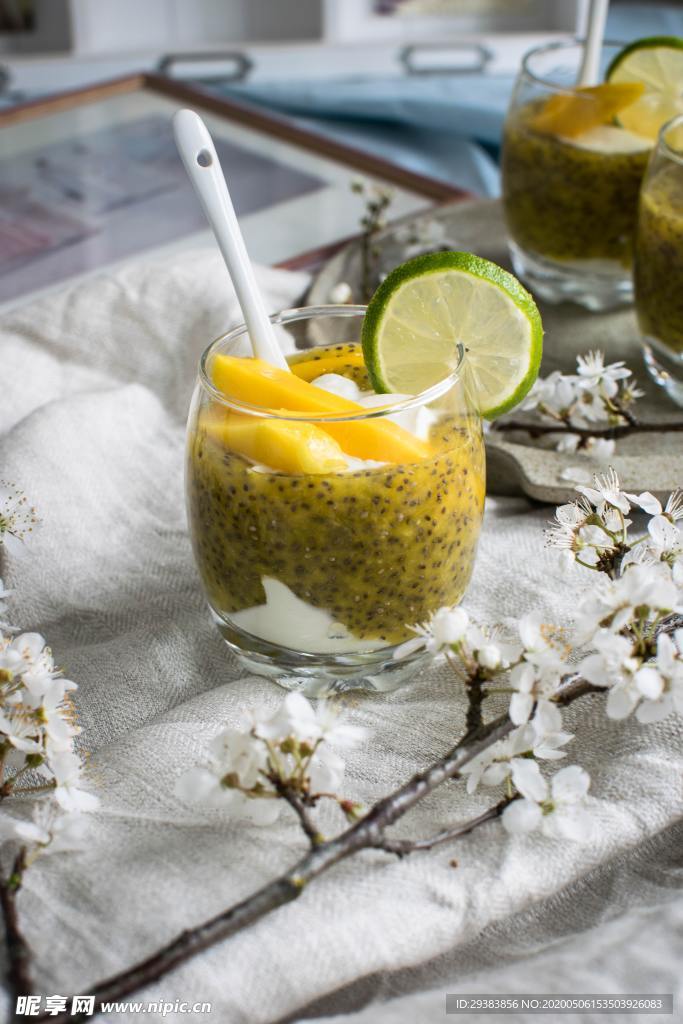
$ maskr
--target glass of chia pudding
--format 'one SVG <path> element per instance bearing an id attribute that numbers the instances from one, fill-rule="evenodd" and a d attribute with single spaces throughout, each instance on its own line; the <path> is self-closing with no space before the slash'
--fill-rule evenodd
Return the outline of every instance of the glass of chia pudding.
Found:
<path id="1" fill-rule="evenodd" d="M 423 652 L 399 659 L 392 657 L 397 646 L 414 635 L 408 627 L 425 622 L 438 608 L 459 602 L 470 580 L 484 506 L 485 474 L 481 419 L 470 396 L 461 350 L 457 365 L 444 379 L 417 396 L 377 395 L 370 386 L 359 340 L 365 309 L 356 305 L 290 309 L 271 318 L 277 330 L 288 333 L 290 374 L 251 357 L 244 325 L 215 340 L 203 354 L 189 418 L 186 472 L 188 515 L 195 557 L 214 620 L 229 647 L 249 669 L 313 697 L 343 689 L 392 690 L 413 674 Z"/>
<path id="2" fill-rule="evenodd" d="M 557 43 L 535 49 L 526 54 L 515 86 L 505 126 L 502 156 L 503 199 L 514 272 L 537 294 L 550 301 L 572 300 L 593 311 L 605 310 L 633 300 L 631 268 L 639 189 L 653 142 L 619 125 L 617 113 L 640 97 L 640 82 L 625 87 L 606 84 L 580 90 L 576 84 L 584 49 L 579 43 Z M 604 44 L 601 57 L 603 73 L 622 48 L 619 44 Z"/>
<path id="3" fill-rule="evenodd" d="M 663 127 L 651 158 L 641 192 L 636 242 L 634 273 L 636 309 L 643 340 L 646 365 L 653 379 L 664 388 L 679 405 L 683 406 L 683 115 L 675 118 Z"/>

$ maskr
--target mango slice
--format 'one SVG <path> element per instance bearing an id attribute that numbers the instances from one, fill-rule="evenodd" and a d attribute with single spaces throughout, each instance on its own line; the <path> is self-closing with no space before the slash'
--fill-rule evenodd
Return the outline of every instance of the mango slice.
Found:
<path id="1" fill-rule="evenodd" d="M 357 350 L 342 352 L 321 357 L 297 360 L 290 362 L 291 370 L 296 376 L 305 381 L 310 382 L 327 373 L 339 373 L 350 368 L 365 368 L 362 350 L 359 345 Z"/>
<path id="2" fill-rule="evenodd" d="M 631 105 L 643 95 L 644 83 L 634 82 L 632 83 L 607 83 L 579 89 L 573 93 L 565 95 L 558 94 L 550 97 L 544 104 L 541 110 L 533 119 L 532 124 L 538 132 L 574 138 L 595 127 L 609 122 L 621 110 Z"/>
<path id="3" fill-rule="evenodd" d="M 318 388 L 287 371 L 275 367 L 257 358 L 243 358 L 217 354 L 213 359 L 210 371 L 215 386 L 227 397 L 256 406 L 315 414 L 367 413 L 368 410 L 356 403 Z M 429 458 L 433 453 L 431 446 L 391 421 L 379 418 L 365 421 L 319 422 L 315 425 L 336 440 L 345 452 L 357 458 L 396 463 L 416 462 Z"/>
<path id="4" fill-rule="evenodd" d="M 233 451 L 246 456 L 256 462 L 286 473 L 318 474 L 333 473 L 345 470 L 347 466 L 342 450 L 337 442 L 324 431 L 309 423 L 267 419 L 218 410 L 209 410 L 202 416 L 201 426 L 215 441 Z"/>

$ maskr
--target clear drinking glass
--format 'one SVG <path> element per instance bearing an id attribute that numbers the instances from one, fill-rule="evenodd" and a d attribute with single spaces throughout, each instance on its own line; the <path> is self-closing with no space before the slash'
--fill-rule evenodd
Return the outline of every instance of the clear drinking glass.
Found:
<path id="1" fill-rule="evenodd" d="M 378 406 L 349 414 L 285 412 L 226 397 L 213 383 L 218 358 L 235 355 L 250 361 L 244 324 L 213 342 L 202 356 L 188 423 L 186 486 L 189 524 L 195 557 L 214 620 L 229 647 L 250 670 L 311 696 L 353 688 L 382 691 L 394 689 L 414 673 L 422 651 L 396 660 L 395 647 L 414 635 L 408 626 L 426 621 L 435 610 L 460 601 L 471 576 L 483 510 L 485 483 L 484 450 L 480 417 L 471 399 L 462 357 L 448 377 L 418 396 L 401 399 L 374 395 Z M 333 365 L 335 370 L 370 391 L 359 345 L 364 306 L 330 306 L 293 309 L 272 316 L 271 321 L 294 337 L 298 350 L 289 362 L 310 381 Z M 303 432 L 307 439 L 329 437 L 356 453 L 331 470 L 321 465 L 294 472 L 274 469 L 263 461 L 277 461 Z M 398 441 L 407 448 L 378 459 L 379 446 Z M 258 428 L 261 448 L 253 449 L 253 431 Z M 279 445 L 277 456 L 263 444 Z"/>
<path id="2" fill-rule="evenodd" d="M 572 300 L 593 311 L 607 310 L 632 301 L 631 267 L 639 188 L 653 143 L 613 123 L 601 124 L 571 139 L 539 127 L 538 115 L 549 110 L 547 103 L 577 96 L 576 84 L 584 48 L 578 43 L 557 43 L 531 50 L 525 57 L 513 93 L 505 127 L 502 160 L 503 199 L 513 268 L 535 294 L 550 301 Z M 601 74 L 623 46 L 606 42 L 601 53 Z M 597 101 L 584 97 L 578 102 L 589 105 Z"/>
<path id="3" fill-rule="evenodd" d="M 634 274 L 636 309 L 643 342 L 646 365 L 653 379 L 666 390 L 672 399 L 683 407 L 683 114 L 669 122 L 663 127 L 652 155 L 641 191 L 635 255 Z"/>

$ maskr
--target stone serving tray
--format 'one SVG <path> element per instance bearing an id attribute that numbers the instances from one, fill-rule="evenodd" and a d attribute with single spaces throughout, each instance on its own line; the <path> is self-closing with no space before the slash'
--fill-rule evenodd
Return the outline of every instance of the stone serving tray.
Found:
<path id="1" fill-rule="evenodd" d="M 566 302 L 556 306 L 539 302 L 545 330 L 544 353 L 541 372 L 544 376 L 555 370 L 574 372 L 576 355 L 599 347 L 609 361 L 624 360 L 647 395 L 637 402 L 637 412 L 642 420 L 662 422 L 683 420 L 683 411 L 676 408 L 667 396 L 650 381 L 643 364 L 635 315 L 631 308 L 608 313 L 591 313 Z M 487 436 L 487 490 L 493 494 L 523 494 L 540 502 L 557 504 L 576 496 L 573 483 L 588 482 L 594 473 L 604 472 L 608 465 L 582 453 L 561 454 L 524 435 L 497 435 L 491 431 Z M 649 490 L 661 499 L 683 482 L 683 433 L 664 432 L 655 434 L 638 434 L 618 440 L 614 455 L 609 459 L 626 491 Z M 506 235 L 500 201 L 488 200 L 452 203 L 409 220 L 438 220 L 443 226 L 449 247 L 469 251 L 510 267 L 505 240 Z M 360 301 L 360 248 L 354 241 L 330 259 L 313 280 L 306 301 L 313 305 L 330 303 L 332 288 L 341 281 L 346 281 L 354 291 L 353 301 Z M 388 228 L 379 241 L 389 266 L 404 259 Z"/>

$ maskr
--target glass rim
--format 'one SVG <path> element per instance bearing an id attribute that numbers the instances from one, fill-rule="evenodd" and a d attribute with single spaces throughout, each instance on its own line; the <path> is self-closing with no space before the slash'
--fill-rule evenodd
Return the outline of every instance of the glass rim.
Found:
<path id="1" fill-rule="evenodd" d="M 520 75 L 524 75 L 535 83 L 543 86 L 547 89 L 566 95 L 574 95 L 579 87 L 563 86 L 530 70 L 529 61 L 536 55 L 574 48 L 581 48 L 584 41 L 577 37 L 567 40 L 561 40 L 543 44 L 533 47 L 524 54 L 521 62 Z M 602 47 L 616 47 L 623 49 L 627 44 L 614 40 L 603 40 Z"/>
<path id="2" fill-rule="evenodd" d="M 668 132 L 677 127 L 683 127 L 683 113 L 679 113 L 672 118 L 663 125 L 660 130 L 657 139 L 657 146 L 665 157 L 683 165 L 683 149 L 674 149 L 672 145 L 668 142 L 666 137 Z"/>
<path id="3" fill-rule="evenodd" d="M 398 401 L 375 407 L 363 408 L 362 412 L 350 414 L 340 413 L 311 413 L 268 408 L 229 398 L 216 388 L 210 379 L 207 369 L 207 362 L 219 345 L 233 342 L 247 333 L 247 325 L 242 323 L 214 339 L 202 353 L 199 363 L 199 380 L 204 390 L 213 400 L 226 407 L 243 414 L 284 421 L 327 422 L 338 422 L 361 421 L 378 418 L 424 406 L 444 394 L 459 381 L 465 353 L 462 343 L 456 343 L 457 363 L 451 372 L 441 380 L 418 394 Z M 269 321 L 277 327 L 317 317 L 324 319 L 336 317 L 345 318 L 364 316 L 367 308 L 363 305 L 328 305 L 295 307 L 278 312 L 269 316 Z"/>

